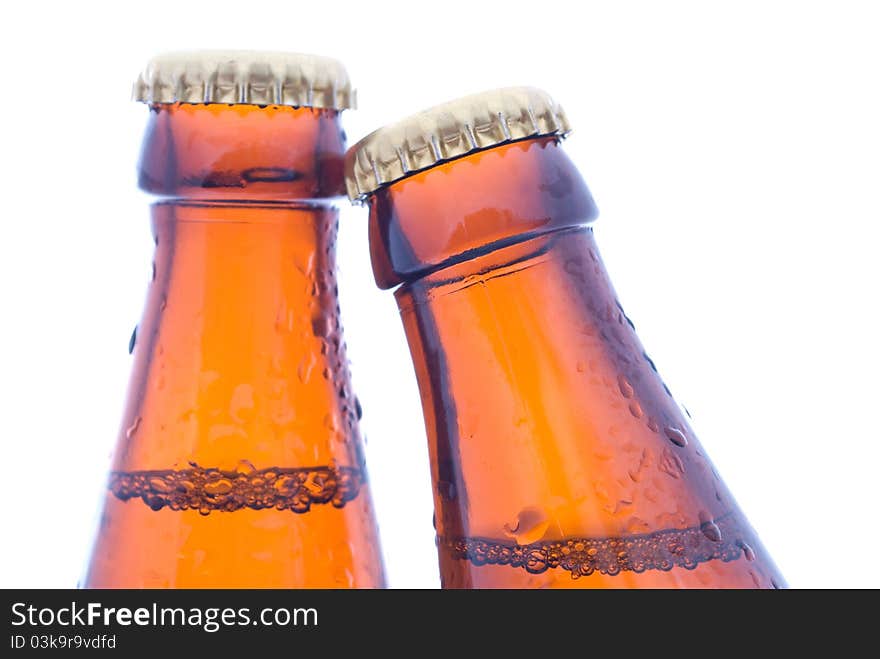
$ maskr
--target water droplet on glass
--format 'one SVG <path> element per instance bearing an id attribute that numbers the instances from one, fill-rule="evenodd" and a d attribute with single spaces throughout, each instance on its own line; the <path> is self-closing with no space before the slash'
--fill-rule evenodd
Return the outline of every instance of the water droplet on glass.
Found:
<path id="1" fill-rule="evenodd" d="M 131 425 L 127 428 L 125 432 L 126 438 L 130 440 L 134 435 L 137 431 L 142 419 L 139 415 L 134 420 Z"/>
<path id="2" fill-rule="evenodd" d="M 309 354 L 301 360 L 297 368 L 297 375 L 300 381 L 304 384 L 308 383 L 315 364 L 315 357 L 310 351 Z"/>
<path id="3" fill-rule="evenodd" d="M 631 401 L 628 407 L 630 412 L 634 418 L 639 419 L 643 417 L 644 413 L 639 403 L 635 401 Z"/>
<path id="4" fill-rule="evenodd" d="M 621 393 L 625 398 L 629 399 L 633 397 L 634 393 L 634 389 L 626 378 L 622 374 L 618 378 L 618 383 L 619 389 Z"/>
<path id="5" fill-rule="evenodd" d="M 633 482 L 640 482 L 642 479 L 642 472 L 646 467 L 650 466 L 651 460 L 651 454 L 647 449 L 643 449 L 637 465 L 632 469 L 628 470 L 628 475 Z"/>
<path id="6" fill-rule="evenodd" d="M 685 447 L 688 443 L 687 439 L 683 432 L 677 428 L 668 426 L 663 429 L 666 436 L 671 442 L 680 447 Z"/>
<path id="7" fill-rule="evenodd" d="M 311 276 L 314 270 L 315 254 L 313 251 L 308 253 L 308 256 L 304 259 L 300 258 L 296 258 L 295 261 L 296 268 L 306 277 Z"/>
<path id="8" fill-rule="evenodd" d="M 758 576 L 754 570 L 749 570 L 749 574 L 756 589 L 762 589 L 762 584 Z"/>
<path id="9" fill-rule="evenodd" d="M 565 262 L 564 267 L 565 271 L 571 276 L 585 282 L 585 276 L 583 272 L 583 265 L 580 258 L 570 258 Z"/>
<path id="10" fill-rule="evenodd" d="M 551 521 L 542 508 L 530 506 L 522 509 L 518 514 L 516 522 L 512 524 L 505 524 L 503 527 L 505 534 L 515 540 L 517 544 L 524 545 L 533 543 L 541 539 L 544 535 Z"/>
<path id="11" fill-rule="evenodd" d="M 658 468 L 672 478 L 677 479 L 684 473 L 684 466 L 682 460 L 674 453 L 669 449 L 667 448 L 663 450 L 662 455 L 658 463 Z"/>
<path id="12" fill-rule="evenodd" d="M 747 561 L 751 562 L 755 560 L 756 556 L 754 551 L 752 547 L 748 544 L 741 541 L 738 543 L 741 548 L 744 556 Z"/>
<path id="13" fill-rule="evenodd" d="M 128 346 L 128 354 L 132 354 L 136 344 L 137 336 L 137 332 L 138 326 L 136 325 L 133 330 L 132 334 L 131 334 Z"/>
<path id="14" fill-rule="evenodd" d="M 607 489 L 601 481 L 596 481 L 593 485 L 594 491 L 597 497 L 604 501 L 609 501 L 609 494 Z"/>
<path id="15" fill-rule="evenodd" d="M 324 416 L 323 423 L 325 427 L 329 430 L 334 433 L 338 431 L 338 425 L 336 415 L 333 413 L 329 413 Z"/>
<path id="16" fill-rule="evenodd" d="M 700 524 L 700 529 L 704 536 L 713 542 L 720 542 L 722 536 L 719 527 L 711 519 Z"/>
<path id="17" fill-rule="evenodd" d="M 448 500 L 455 500 L 457 493 L 455 483 L 448 481 L 440 480 L 437 485 L 438 489 L 438 492 L 443 499 Z"/>
<path id="18" fill-rule="evenodd" d="M 355 411 L 357 420 L 361 420 L 363 415 L 363 411 L 359 400 L 356 396 L 354 401 L 355 407 Z"/>
<path id="19" fill-rule="evenodd" d="M 312 330 L 315 337 L 322 338 L 328 337 L 332 332 L 332 319 L 327 315 L 322 315 L 312 319 Z"/>

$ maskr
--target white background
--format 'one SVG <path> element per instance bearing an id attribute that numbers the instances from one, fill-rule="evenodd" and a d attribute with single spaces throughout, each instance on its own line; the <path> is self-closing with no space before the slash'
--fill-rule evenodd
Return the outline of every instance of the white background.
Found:
<path id="1" fill-rule="evenodd" d="M 0 187 L 0 309 L 0 410 L 3 538 L 0 542 L 0 586 L 74 586 L 82 569 L 120 416 L 130 363 L 126 344 L 141 312 L 152 257 L 146 198 L 136 192 L 134 170 L 147 108 L 129 101 L 130 83 L 145 61 L 157 51 L 186 48 L 264 48 L 327 54 L 345 61 L 359 90 L 360 109 L 346 116 L 351 141 L 382 124 L 454 96 L 511 83 L 547 88 L 566 108 L 575 130 L 565 146 L 582 169 L 601 210 L 595 233 L 620 297 L 671 389 L 692 414 L 704 445 L 791 584 L 800 587 L 880 587 L 877 511 L 880 453 L 877 243 L 880 231 L 880 23 L 870 2 L 454 2 L 147 2 L 78 2 L 6 4 L 0 32 Z M 363 404 L 368 456 L 390 582 L 397 587 L 437 586 L 426 447 L 416 384 L 392 294 L 375 289 L 369 267 L 364 209 L 345 208 L 339 243 L 343 313 L 356 387 Z"/>

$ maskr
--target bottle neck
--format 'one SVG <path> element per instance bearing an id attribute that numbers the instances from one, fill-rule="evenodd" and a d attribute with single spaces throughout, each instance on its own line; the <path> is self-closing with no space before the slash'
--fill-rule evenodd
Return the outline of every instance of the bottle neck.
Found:
<path id="1" fill-rule="evenodd" d="M 477 254 L 521 241 L 542 233 L 591 222 L 598 213 L 587 186 L 555 137 L 543 137 L 508 143 L 441 164 L 406 178 L 378 191 L 370 197 L 370 245 L 375 278 L 380 287 L 389 288 L 403 282 L 409 282 L 436 270 L 471 259 Z"/>
<path id="2" fill-rule="evenodd" d="M 341 126 L 340 113 L 334 110 L 272 106 L 176 103 L 152 105 L 139 166 L 139 185 L 144 190 L 157 195 L 206 200 L 315 200 L 336 197 L 343 193 L 342 160 L 345 149 L 345 136 Z"/>
<path id="3" fill-rule="evenodd" d="M 584 182 L 552 138 L 513 143 L 450 162 L 394 184 L 374 195 L 371 205 L 371 241 L 376 279 L 386 287 L 404 282 L 395 292 L 412 355 L 423 403 L 431 460 L 442 581 L 448 587 L 563 587 L 579 577 L 597 574 L 590 583 L 655 587 L 725 583 L 748 587 L 773 584 L 778 574 L 703 451 L 687 419 L 658 374 L 616 296 L 587 223 L 597 212 Z"/>
<path id="4" fill-rule="evenodd" d="M 689 548 L 680 565 L 720 556 L 740 557 L 742 543 L 757 543 L 699 445 L 692 428 L 657 373 L 616 298 L 598 253 L 590 228 L 576 227 L 543 234 L 427 275 L 395 291 L 423 397 L 435 489 L 436 529 L 447 559 L 457 562 L 481 542 L 494 552 L 525 544 L 543 552 L 542 542 L 585 539 L 610 557 L 617 538 L 633 535 L 661 542 L 681 542 Z"/>
<path id="5" fill-rule="evenodd" d="M 335 112 L 275 107 L 174 105 L 153 107 L 140 166 L 141 188 L 167 198 L 151 207 L 157 252 L 145 310 L 132 341 L 134 365 L 100 525 L 85 584 L 90 587 L 382 587 L 384 578 L 358 428 L 360 408 L 352 392 L 339 319 L 335 273 L 336 208 L 325 199 L 340 192 L 343 138 Z"/>
<path id="6" fill-rule="evenodd" d="M 174 201 L 153 205 L 153 226 L 157 245 L 154 272 L 143 319 L 137 330 L 134 349 L 135 367 L 115 470 L 168 469 L 194 462 L 203 467 L 234 470 L 230 455 L 259 467 L 329 465 L 360 466 L 356 403 L 350 387 L 339 320 L 335 274 L 336 208 L 310 205 Z"/>
<path id="7" fill-rule="evenodd" d="M 345 140 L 336 111 L 273 106 L 177 103 L 152 105 L 139 168 L 141 189 L 169 198 L 152 206 L 156 254 L 146 310 L 136 332 L 135 363 L 115 468 L 121 470 L 181 468 L 189 463 L 229 470 L 230 456 L 236 455 L 256 466 L 360 465 L 357 421 L 342 344 L 335 278 L 336 208 L 327 201 L 342 190 L 341 166 Z"/>

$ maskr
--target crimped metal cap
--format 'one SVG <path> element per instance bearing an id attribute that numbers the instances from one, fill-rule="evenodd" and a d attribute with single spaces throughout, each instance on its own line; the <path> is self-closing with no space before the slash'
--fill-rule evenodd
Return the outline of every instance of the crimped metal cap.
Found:
<path id="1" fill-rule="evenodd" d="M 380 187 L 449 159 L 514 140 L 547 135 L 565 136 L 571 129 L 562 108 L 544 91 L 528 87 L 515 87 L 495 90 L 469 96 L 440 105 L 375 131 L 350 148 L 345 156 L 345 178 L 348 195 L 353 200 L 361 200 Z"/>
<path id="2" fill-rule="evenodd" d="M 194 51 L 163 54 L 153 58 L 139 76 L 133 87 L 133 100 L 149 103 L 205 103 L 281 105 L 342 110 L 355 108 L 356 100 L 347 72 L 341 63 L 331 58 L 305 54 L 247 51 Z"/>

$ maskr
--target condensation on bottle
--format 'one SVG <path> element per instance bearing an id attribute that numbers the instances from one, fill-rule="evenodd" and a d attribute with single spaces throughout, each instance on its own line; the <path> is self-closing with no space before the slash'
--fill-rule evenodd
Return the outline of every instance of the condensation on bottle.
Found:
<path id="1" fill-rule="evenodd" d="M 375 279 L 381 288 L 394 288 L 421 391 L 434 480 L 435 522 L 442 585 L 449 588 L 643 588 L 780 587 L 785 582 L 713 466 L 640 341 L 608 278 L 590 223 L 599 215 L 586 183 L 561 146 L 571 127 L 561 107 L 545 92 L 532 88 L 509 88 L 479 94 L 441 105 L 372 133 L 348 151 L 344 167 L 349 197 L 368 205 L 370 248 Z"/>
<path id="2" fill-rule="evenodd" d="M 306 55 L 234 51 L 169 54 L 154 58 L 135 82 L 134 98 L 148 105 L 149 115 L 138 171 L 140 188 L 153 196 L 152 225 L 156 249 L 145 309 L 128 346 L 134 360 L 126 404 L 94 545 L 83 584 L 87 587 L 383 587 L 384 572 L 358 425 L 361 410 L 351 386 L 337 299 L 335 248 L 338 215 L 334 200 L 343 194 L 342 167 L 345 143 L 340 114 L 355 102 L 346 70 L 336 60 Z"/>

